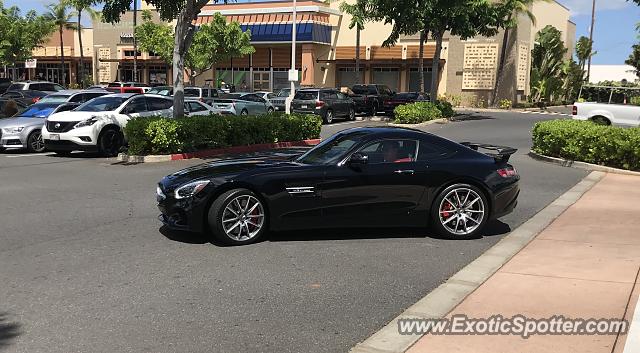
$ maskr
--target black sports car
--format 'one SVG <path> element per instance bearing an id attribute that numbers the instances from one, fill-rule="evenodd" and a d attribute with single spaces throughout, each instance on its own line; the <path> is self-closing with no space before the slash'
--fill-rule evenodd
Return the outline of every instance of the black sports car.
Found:
<path id="1" fill-rule="evenodd" d="M 234 245 L 255 242 L 269 230 L 287 230 L 317 228 L 367 227 L 423 227 L 430 223 L 439 234 L 456 239 L 476 238 L 488 221 L 510 213 L 517 205 L 519 175 L 507 159 L 517 150 L 506 147 L 453 142 L 429 133 L 404 128 L 377 127 L 348 129 L 335 135 L 300 156 L 281 160 L 236 159 L 207 163 L 181 170 L 162 179 L 156 188 L 161 220 L 169 228 L 210 233 L 219 240 Z M 479 153 L 478 148 L 485 148 L 493 153 Z"/>

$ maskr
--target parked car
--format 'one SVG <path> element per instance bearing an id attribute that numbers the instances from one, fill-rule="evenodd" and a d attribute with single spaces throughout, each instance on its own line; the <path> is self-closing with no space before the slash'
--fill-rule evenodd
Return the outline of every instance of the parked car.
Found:
<path id="1" fill-rule="evenodd" d="M 0 120 L 0 151 L 10 148 L 23 148 L 30 152 L 43 152 L 45 147 L 41 132 L 43 126 L 47 117 L 55 113 L 72 110 L 78 106 L 78 103 L 51 102 L 49 103 L 37 103 L 30 106 L 25 110 L 11 118 L 4 119 Z"/>
<path id="2" fill-rule="evenodd" d="M 326 124 L 333 122 L 334 118 L 344 118 L 350 120 L 355 120 L 355 115 L 356 107 L 354 102 L 351 98 L 335 89 L 328 89 L 323 88 L 319 89 L 303 89 L 296 92 L 292 105 L 292 111 L 296 113 L 309 114 L 313 114 L 321 116 Z"/>
<path id="3" fill-rule="evenodd" d="M 18 82 L 15 82 L 8 87 L 6 91 L 22 91 L 27 90 L 40 91 L 49 94 L 64 90 L 66 89 L 58 84 L 45 81 L 22 81 Z"/>
<path id="4" fill-rule="evenodd" d="M 0 78 L 0 94 L 2 94 L 6 92 L 9 86 L 11 86 L 12 82 L 12 80 L 8 78 Z"/>
<path id="5" fill-rule="evenodd" d="M 365 113 L 371 116 L 373 116 L 377 114 L 383 106 L 383 102 L 392 98 L 395 93 L 387 85 L 373 84 L 360 84 L 358 85 L 354 85 L 351 89 L 354 94 L 350 96 L 354 101 L 356 105 L 356 111 L 359 113 Z"/>
<path id="6" fill-rule="evenodd" d="M 150 94 L 155 94 L 165 96 L 172 96 L 173 94 L 173 87 L 171 86 L 155 86 L 157 87 L 153 87 L 146 93 Z"/>
<path id="7" fill-rule="evenodd" d="M 199 100 L 208 104 L 212 103 L 214 99 L 218 98 L 221 94 L 225 94 L 220 90 L 215 88 L 209 87 L 204 87 L 186 86 L 184 89 L 185 97 L 194 98 Z"/>
<path id="8" fill-rule="evenodd" d="M 218 114 L 227 115 L 256 115 L 274 112 L 273 107 L 265 99 L 254 93 L 229 93 L 220 96 L 219 98 L 213 100 L 212 106 Z"/>
<path id="9" fill-rule="evenodd" d="M 31 90 L 27 90 L 13 91 L 9 90 L 0 97 L 8 98 L 12 99 L 25 105 L 28 105 L 36 103 L 44 97 L 48 95 L 48 93 L 40 91 Z"/>
<path id="10" fill-rule="evenodd" d="M 573 119 L 578 120 L 588 120 L 605 125 L 611 125 L 629 127 L 636 127 L 640 126 L 640 106 L 632 105 L 613 104 L 601 103 L 575 103 L 573 107 Z"/>
<path id="11" fill-rule="evenodd" d="M 23 103 L 10 98 L 2 97 L 0 95 L 0 119 L 10 117 L 24 110 L 28 106 Z M 17 111 L 9 112 L 5 109 L 10 101 L 14 101 L 16 105 L 16 107 L 15 107 Z"/>
<path id="12" fill-rule="evenodd" d="M 112 93 L 108 91 L 104 90 L 91 89 L 93 90 L 68 90 L 60 91 L 56 93 L 48 95 L 38 101 L 44 103 L 64 103 L 68 102 L 73 103 L 83 103 L 97 97 L 103 96 Z"/>
<path id="13" fill-rule="evenodd" d="M 116 93 L 145 93 L 152 88 L 147 85 L 143 83 L 137 82 L 113 82 L 108 84 L 108 85 L 105 89 L 111 92 Z"/>
<path id="14" fill-rule="evenodd" d="M 383 102 L 382 110 L 388 115 L 391 115 L 396 107 L 404 104 L 413 103 L 419 101 L 429 101 L 429 98 L 424 96 L 418 92 L 404 92 L 402 93 L 397 93 L 392 96 Z"/>
<path id="15" fill-rule="evenodd" d="M 426 132 L 403 128 L 377 127 L 351 129 L 340 132 L 297 158 L 267 161 L 246 159 L 228 160 L 194 166 L 167 176 L 160 181 L 156 189 L 161 221 L 170 228 L 196 232 L 208 232 L 219 241 L 234 245 L 241 245 L 258 241 L 268 230 L 277 231 L 317 228 L 354 227 L 425 227 L 430 225 L 442 236 L 455 239 L 472 239 L 480 235 L 487 222 L 511 213 L 517 204 L 520 177 L 507 160 L 517 150 L 507 147 L 469 144 L 463 145 Z M 486 148 L 494 154 L 479 153 L 478 148 Z"/>
<path id="16" fill-rule="evenodd" d="M 48 118 L 42 132 L 43 138 L 47 149 L 61 155 L 66 155 L 74 151 L 96 151 L 105 156 L 115 156 L 126 141 L 122 130 L 131 118 L 149 116 L 159 116 L 172 117 L 173 99 L 156 95 L 146 95 L 126 93 L 123 94 L 111 94 L 93 99 L 81 105 L 72 111 L 54 114 Z"/>
<path id="17" fill-rule="evenodd" d="M 209 116 L 207 115 L 220 114 L 216 109 L 209 105 L 196 99 L 190 98 L 185 99 L 184 106 L 184 112 L 186 116 L 202 115 Z"/>
<path id="18" fill-rule="evenodd" d="M 291 94 L 291 90 L 289 88 L 285 88 L 280 90 L 271 98 L 269 100 L 275 111 L 285 111 L 286 107 L 285 106 L 285 101 L 287 97 Z"/>

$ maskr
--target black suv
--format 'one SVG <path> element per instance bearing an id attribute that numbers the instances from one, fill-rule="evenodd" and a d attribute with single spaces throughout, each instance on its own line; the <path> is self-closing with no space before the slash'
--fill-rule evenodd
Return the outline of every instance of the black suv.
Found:
<path id="1" fill-rule="evenodd" d="M 345 118 L 351 120 L 355 120 L 355 103 L 351 98 L 335 89 L 330 88 L 328 89 L 320 88 L 322 89 L 303 89 L 296 92 L 292 105 L 292 111 L 296 113 L 309 114 L 313 114 L 321 116 L 325 123 L 331 123 L 334 118 Z"/>
<path id="2" fill-rule="evenodd" d="M 12 82 L 12 80 L 8 78 L 0 78 L 0 94 L 2 94 L 6 92 L 9 86 L 11 86 Z"/>

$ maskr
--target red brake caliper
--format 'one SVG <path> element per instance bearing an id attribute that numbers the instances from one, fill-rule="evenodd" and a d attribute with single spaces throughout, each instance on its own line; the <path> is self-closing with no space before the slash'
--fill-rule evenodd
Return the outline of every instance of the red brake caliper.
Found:
<path id="1" fill-rule="evenodd" d="M 452 209 L 452 205 L 447 201 L 448 202 L 445 202 L 443 209 L 443 216 L 445 219 L 449 218 L 450 214 L 449 212 L 445 212 Z"/>

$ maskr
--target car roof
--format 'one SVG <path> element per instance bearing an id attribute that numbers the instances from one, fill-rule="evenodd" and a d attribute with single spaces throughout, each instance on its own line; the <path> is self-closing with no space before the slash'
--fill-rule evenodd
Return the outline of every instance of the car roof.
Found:
<path id="1" fill-rule="evenodd" d="M 142 94 L 136 93 L 116 93 L 112 94 L 108 94 L 102 97 L 117 97 L 126 98 L 130 98 L 134 96 L 140 95 Z"/>
<path id="2" fill-rule="evenodd" d="M 396 136 L 409 135 L 414 135 L 418 134 L 426 137 L 429 136 L 434 136 L 433 134 L 420 130 L 406 127 L 392 126 L 367 126 L 365 127 L 358 127 L 344 130 L 340 132 L 346 134 L 362 132 L 372 136 L 377 135 L 383 135 L 388 134 Z"/>

